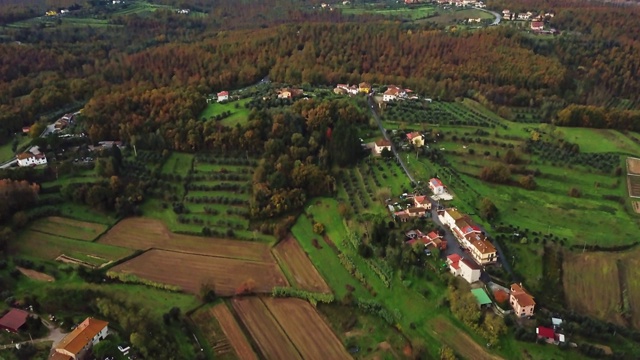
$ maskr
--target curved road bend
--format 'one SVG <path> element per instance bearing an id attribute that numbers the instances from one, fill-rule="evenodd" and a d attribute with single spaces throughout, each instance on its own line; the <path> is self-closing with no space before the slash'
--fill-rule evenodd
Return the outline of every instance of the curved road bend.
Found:
<path id="1" fill-rule="evenodd" d="M 432 207 L 431 213 L 433 222 L 445 230 L 445 240 L 447 240 L 447 249 L 445 253 L 447 255 L 453 254 L 455 253 L 463 257 L 469 257 L 467 252 L 461 248 L 458 240 L 454 236 L 450 229 L 442 224 L 437 215 L 437 207 L 439 203 L 429 197 Z M 391 142 L 391 148 L 394 155 L 408 177 L 413 183 L 418 183 L 409 171 L 388 135 L 379 116 L 375 110 L 375 102 L 371 94 L 368 98 L 371 112 L 384 138 Z M 493 244 L 496 248 L 500 262 L 501 262 L 504 269 L 513 277 L 513 273 L 510 265 L 498 243 L 494 241 Z M 478 225 L 483 232 L 489 237 L 488 233 L 483 226 Z"/>
<path id="2" fill-rule="evenodd" d="M 482 8 L 475 8 L 475 9 L 492 14 L 495 18 L 491 25 L 492 26 L 498 25 L 501 21 L 502 18 L 500 14 L 494 11 L 489 10 Z"/>

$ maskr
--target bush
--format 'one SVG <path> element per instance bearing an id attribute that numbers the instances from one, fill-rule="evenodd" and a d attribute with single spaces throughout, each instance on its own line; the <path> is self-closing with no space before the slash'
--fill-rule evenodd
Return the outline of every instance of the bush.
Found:
<path id="1" fill-rule="evenodd" d="M 274 287 L 272 291 L 272 297 L 293 297 L 303 299 L 308 301 L 315 307 L 317 304 L 319 302 L 328 304 L 333 302 L 335 298 L 333 294 L 320 293 L 316 293 L 297 289 L 289 287 Z"/>

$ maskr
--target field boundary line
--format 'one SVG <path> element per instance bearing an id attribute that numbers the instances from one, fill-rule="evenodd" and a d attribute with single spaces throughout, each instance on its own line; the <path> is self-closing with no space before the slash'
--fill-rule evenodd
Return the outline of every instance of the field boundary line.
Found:
<path id="1" fill-rule="evenodd" d="M 272 311 L 267 304 L 263 299 L 263 297 L 259 297 L 260 302 L 264 305 L 270 315 L 275 321 L 278 325 L 285 335 L 286 337 L 295 349 L 300 356 L 300 357 L 304 359 L 304 357 L 302 353 L 298 347 L 290 336 L 289 334 L 282 325 L 278 319 L 278 318 Z M 306 301 L 307 300 L 303 300 L 299 299 L 302 301 Z M 271 298 L 275 300 L 277 299 L 275 298 Z"/>
<path id="2" fill-rule="evenodd" d="M 139 251 L 147 252 L 153 250 L 185 254 L 189 255 L 193 255 L 205 257 L 216 258 L 220 258 L 232 260 L 239 260 L 253 263 L 262 264 L 272 264 L 271 262 L 259 261 L 254 260 L 250 259 L 235 257 L 228 256 L 212 255 L 205 254 L 187 251 L 178 250 L 161 248 L 157 247 L 152 247 Z M 274 264 L 279 265 L 273 254 L 270 255 L 274 258 Z"/>
<path id="3" fill-rule="evenodd" d="M 90 243 L 96 241 L 94 240 L 85 240 L 74 238 L 67 236 L 44 231 L 30 228 L 28 230 L 39 233 L 44 234 L 50 235 L 51 236 L 55 236 L 63 238 L 70 240 L 85 242 L 86 242 Z"/>
<path id="4" fill-rule="evenodd" d="M 265 354 L 261 350 L 257 342 L 248 328 L 243 321 L 241 317 L 238 313 L 236 309 L 233 305 L 234 297 L 231 297 L 227 299 L 223 299 L 223 303 L 228 309 L 231 313 L 236 322 L 247 339 L 252 349 L 257 356 L 261 359 L 266 359 Z"/>

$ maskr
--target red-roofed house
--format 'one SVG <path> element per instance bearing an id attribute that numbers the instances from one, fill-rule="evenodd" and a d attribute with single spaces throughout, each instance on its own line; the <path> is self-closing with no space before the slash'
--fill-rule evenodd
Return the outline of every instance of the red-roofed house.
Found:
<path id="1" fill-rule="evenodd" d="M 439 195 L 444 193 L 444 186 L 440 179 L 435 178 L 431 178 L 429 182 L 429 187 L 435 195 Z"/>
<path id="2" fill-rule="evenodd" d="M 383 138 L 384 139 L 380 139 L 375 142 L 374 150 L 377 155 L 381 154 L 384 149 L 391 151 L 391 143 L 390 141 Z"/>
<path id="3" fill-rule="evenodd" d="M 539 31 L 543 30 L 544 26 L 544 23 L 540 21 L 533 21 L 530 26 L 531 30 L 535 31 Z"/>
<path id="4" fill-rule="evenodd" d="M 431 203 L 428 197 L 426 196 L 415 196 L 413 199 L 414 203 L 414 207 L 418 207 L 423 208 L 429 210 L 431 209 Z"/>
<path id="5" fill-rule="evenodd" d="M 229 100 L 229 92 L 227 91 L 223 91 L 218 93 L 217 94 L 217 101 L 220 102 Z"/>
<path id="6" fill-rule="evenodd" d="M 447 263 L 449 266 L 450 270 L 454 276 L 455 276 L 459 275 L 460 269 L 459 263 L 461 258 L 460 255 L 456 254 L 452 254 L 447 257 Z"/>
<path id="7" fill-rule="evenodd" d="M 40 153 L 36 155 L 26 152 L 17 155 L 18 162 L 18 166 L 23 167 L 40 165 L 47 164 L 47 159 L 45 154 Z"/>
<path id="8" fill-rule="evenodd" d="M 387 89 L 383 94 L 383 101 L 386 102 L 397 100 L 398 98 L 402 98 L 406 97 L 406 93 L 405 90 L 400 87 L 393 85 L 389 85 Z"/>
<path id="9" fill-rule="evenodd" d="M 548 342 L 555 342 L 556 338 L 556 335 L 554 330 L 550 328 L 540 326 L 536 328 L 537 337 L 545 340 Z"/>
<path id="10" fill-rule="evenodd" d="M 12 332 L 17 333 L 20 327 L 21 327 L 25 324 L 29 314 L 28 312 L 18 309 L 13 308 L 0 319 L 0 329 L 4 329 Z"/>
<path id="11" fill-rule="evenodd" d="M 424 146 L 424 138 L 422 134 L 418 132 L 411 132 L 406 135 L 409 142 L 410 142 L 417 147 L 421 147 Z"/>
<path id="12" fill-rule="evenodd" d="M 532 296 L 525 291 L 521 284 L 513 283 L 510 288 L 510 304 L 514 311 L 514 314 L 519 317 L 532 316 L 534 315 L 535 302 Z"/>
<path id="13" fill-rule="evenodd" d="M 27 133 L 27 135 L 30 131 L 31 127 L 27 126 L 25 127 L 23 127 L 22 130 L 23 133 Z"/>

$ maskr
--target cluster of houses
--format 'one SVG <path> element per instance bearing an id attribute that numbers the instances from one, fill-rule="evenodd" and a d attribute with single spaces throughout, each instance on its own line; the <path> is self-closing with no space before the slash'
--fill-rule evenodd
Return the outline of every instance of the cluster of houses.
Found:
<path id="1" fill-rule="evenodd" d="M 504 20 L 517 21 L 530 21 L 530 29 L 535 32 L 544 32 L 544 21 L 554 17 L 554 13 L 542 13 L 536 14 L 530 11 L 521 13 L 512 12 L 505 8 L 502 12 L 502 17 Z M 557 31 L 555 29 L 551 29 L 546 32 L 550 33 L 554 33 Z"/>
<path id="2" fill-rule="evenodd" d="M 355 95 L 359 93 L 363 93 L 366 94 L 370 93 L 372 88 L 370 84 L 366 82 L 362 82 L 358 85 L 338 84 L 334 90 L 334 93 L 339 94 L 343 94 Z"/>
<path id="3" fill-rule="evenodd" d="M 65 336 L 61 341 L 54 345 L 49 356 L 48 360 L 78 360 L 87 358 L 90 349 L 95 345 L 106 338 L 109 333 L 108 322 L 88 317 L 72 331 Z M 21 331 L 27 323 L 27 319 L 31 316 L 29 312 L 20 309 L 12 308 L 5 315 L 0 318 L 0 329 L 13 333 L 17 333 Z"/>
<path id="4" fill-rule="evenodd" d="M 394 85 L 389 85 L 386 90 L 383 94 L 383 102 L 387 102 L 406 99 L 417 99 L 418 97 L 414 95 L 409 95 L 414 91 L 407 89 Z"/>
<path id="5" fill-rule="evenodd" d="M 449 5 L 459 7 L 469 7 L 482 8 L 486 8 L 486 3 L 485 5 L 483 1 L 469 0 L 436 0 L 435 2 L 440 5 Z"/>
<path id="6" fill-rule="evenodd" d="M 437 213 L 440 220 L 445 226 L 449 227 L 453 234 L 460 244 L 463 249 L 469 250 L 471 256 L 478 264 L 483 266 L 497 262 L 497 253 L 496 249 L 493 245 L 486 237 L 483 232 L 468 216 L 461 213 L 455 208 L 450 208 L 446 209 L 438 209 Z"/>

